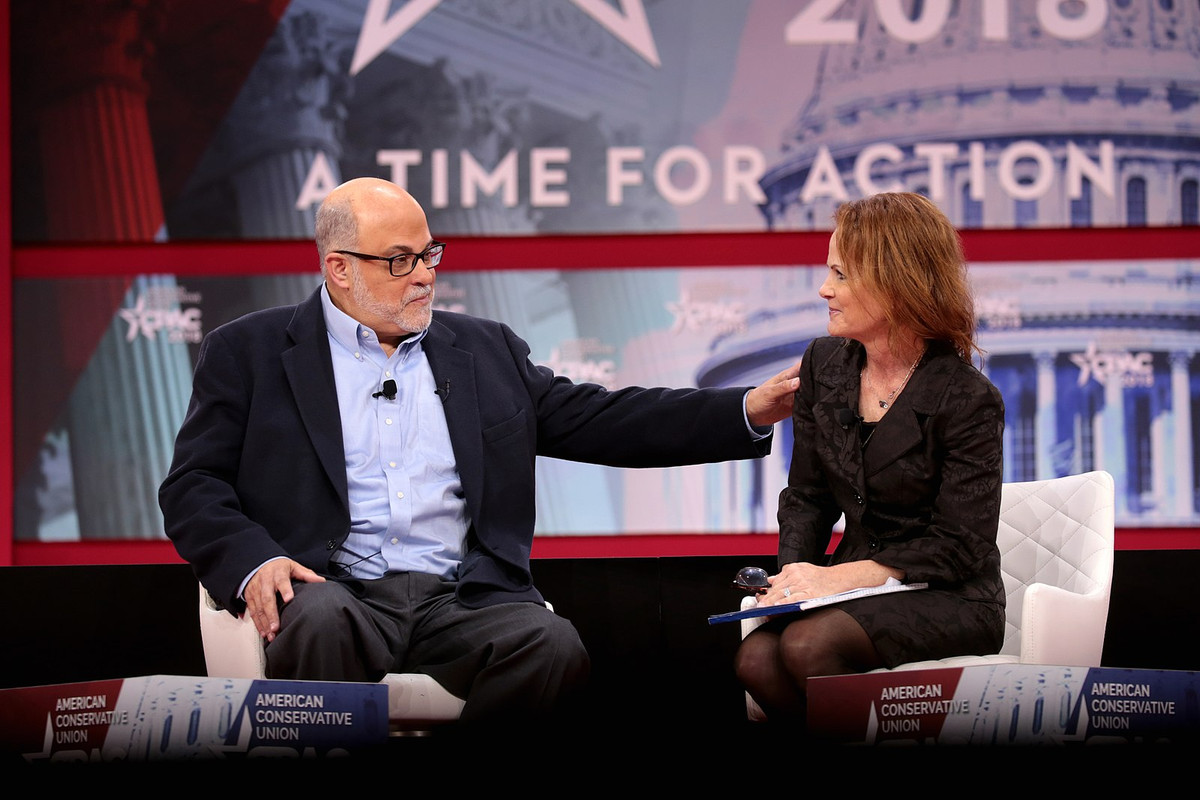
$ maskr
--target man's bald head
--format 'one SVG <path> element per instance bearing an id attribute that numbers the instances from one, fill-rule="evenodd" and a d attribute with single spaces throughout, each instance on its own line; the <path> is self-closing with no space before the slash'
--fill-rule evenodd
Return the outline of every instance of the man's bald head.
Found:
<path id="1" fill-rule="evenodd" d="M 391 182 L 373 177 L 362 177 L 347 181 L 330 192 L 317 211 L 315 222 L 315 239 L 324 274 L 326 255 L 337 250 L 353 250 L 359 247 L 360 226 L 368 217 L 377 216 L 384 211 L 411 216 L 424 224 L 425 214 L 419 203 L 408 192 Z"/>

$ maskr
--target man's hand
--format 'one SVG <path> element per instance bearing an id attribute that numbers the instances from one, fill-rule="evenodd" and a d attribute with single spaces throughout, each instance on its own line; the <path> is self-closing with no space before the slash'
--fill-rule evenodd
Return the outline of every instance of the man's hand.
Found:
<path id="1" fill-rule="evenodd" d="M 793 365 L 749 392 L 746 398 L 746 411 L 749 422 L 756 427 L 763 427 L 771 425 L 790 416 L 792 411 L 792 402 L 794 394 L 799 388 L 799 378 L 800 362 Z"/>
<path id="2" fill-rule="evenodd" d="M 279 631 L 279 610 L 276 595 L 286 604 L 293 599 L 292 581 L 313 582 L 324 582 L 325 578 L 291 559 L 283 558 L 266 562 L 254 575 L 244 588 L 243 597 L 247 606 L 246 612 L 254 623 L 259 633 L 269 644 Z"/>

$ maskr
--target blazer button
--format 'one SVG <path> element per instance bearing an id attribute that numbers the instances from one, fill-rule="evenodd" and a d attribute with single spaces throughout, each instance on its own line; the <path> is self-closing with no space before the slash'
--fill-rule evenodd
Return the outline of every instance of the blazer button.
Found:
<path id="1" fill-rule="evenodd" d="M 854 496 L 855 503 L 859 505 L 862 505 L 863 501 L 862 497 L 858 494 L 856 493 Z"/>

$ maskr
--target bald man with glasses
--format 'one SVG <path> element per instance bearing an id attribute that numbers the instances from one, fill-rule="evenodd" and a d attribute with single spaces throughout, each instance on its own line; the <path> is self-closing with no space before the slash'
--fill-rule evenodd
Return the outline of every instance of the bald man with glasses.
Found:
<path id="1" fill-rule="evenodd" d="M 447 245 L 432 238 L 422 207 L 407 192 L 385 180 L 362 178 L 347 182 L 328 195 L 317 213 L 316 238 L 325 282 L 299 305 L 256 312 L 211 331 L 200 348 L 189 409 L 177 439 L 173 465 L 159 492 L 168 534 L 209 592 L 232 612 L 249 614 L 265 641 L 269 678 L 376 681 L 389 671 L 424 672 L 465 700 L 463 721 L 545 717 L 583 685 L 590 662 L 571 622 L 547 610 L 530 574 L 536 455 L 623 467 L 656 467 L 760 457 L 770 451 L 772 423 L 789 416 L 798 370 L 791 368 L 755 389 L 620 389 L 574 383 L 530 362 L 528 345 L 502 323 L 433 309 L 435 282 Z"/>

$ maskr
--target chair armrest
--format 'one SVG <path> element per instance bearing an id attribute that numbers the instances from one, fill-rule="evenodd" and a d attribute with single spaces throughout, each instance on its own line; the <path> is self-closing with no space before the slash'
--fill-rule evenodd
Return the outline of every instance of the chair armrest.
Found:
<path id="1" fill-rule="evenodd" d="M 1106 587 L 1101 587 L 1083 595 L 1047 584 L 1035 583 L 1026 588 L 1022 607 L 1021 630 L 1021 663 L 1073 666 L 1099 666 L 1101 662 L 1109 602 L 1109 593 Z"/>
<path id="2" fill-rule="evenodd" d="M 748 720 L 756 722 L 765 721 L 766 715 L 747 691 L 745 697 Z M 743 639 L 766 621 L 768 617 L 755 617 L 741 620 L 740 619 L 741 637 Z M 749 595 L 741 599 L 740 610 L 746 610 L 756 605 L 756 598 Z"/>
<path id="3" fill-rule="evenodd" d="M 754 617 L 746 619 L 740 620 L 741 632 L 741 638 L 745 638 L 754 630 L 766 622 L 767 617 Z M 742 599 L 739 607 L 742 611 L 755 607 L 757 603 L 756 599 L 753 595 L 748 595 Z"/>
<path id="4" fill-rule="evenodd" d="M 245 616 L 237 617 L 217 605 L 202 584 L 199 588 L 200 598 L 200 625 L 202 641 L 208 675 L 212 677 L 237 678 L 264 678 L 266 665 L 264 644 L 252 621 Z"/>
<path id="5" fill-rule="evenodd" d="M 389 719 L 395 729 L 420 728 L 427 723 L 436 723 L 457 720 L 460 716 L 466 701 L 453 695 L 428 675 L 416 673 L 390 673 L 381 681 L 388 687 L 389 707 Z"/>

